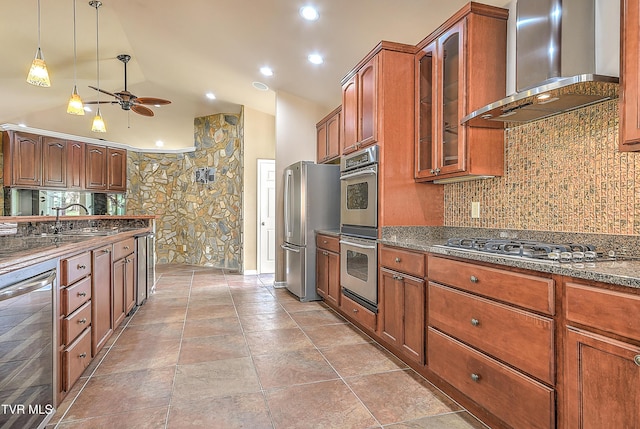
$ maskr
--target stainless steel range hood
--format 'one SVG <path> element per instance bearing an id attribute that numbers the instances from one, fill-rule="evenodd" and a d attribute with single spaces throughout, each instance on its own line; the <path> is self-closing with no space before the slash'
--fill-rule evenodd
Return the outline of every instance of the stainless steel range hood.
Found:
<path id="1" fill-rule="evenodd" d="M 514 0 L 510 6 L 507 72 L 507 93 L 512 95 L 483 107 L 463 118 L 461 122 L 471 126 L 496 127 L 503 123 L 525 123 L 618 97 L 619 68 L 620 0 Z"/>

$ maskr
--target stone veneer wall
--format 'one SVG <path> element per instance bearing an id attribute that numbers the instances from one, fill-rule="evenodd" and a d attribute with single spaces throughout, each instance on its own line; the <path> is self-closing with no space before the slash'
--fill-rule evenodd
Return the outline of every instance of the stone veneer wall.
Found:
<path id="1" fill-rule="evenodd" d="M 195 119 L 194 124 L 195 151 L 181 154 L 129 152 L 128 173 L 127 214 L 158 214 L 156 222 L 156 255 L 158 263 L 183 263 L 242 270 L 242 212 L 243 174 L 243 113 L 238 114 L 219 114 Z M 195 170 L 202 167 L 213 168 L 215 179 L 211 184 L 195 183 Z"/>
<path id="2" fill-rule="evenodd" d="M 506 130 L 505 175 L 498 178 L 445 185 L 445 226 L 594 233 L 632 235 L 640 235 L 640 153 L 618 152 L 618 112 L 617 99 L 564 114 L 511 128 Z M 479 219 L 471 219 L 471 201 L 480 201 L 481 214 Z"/>

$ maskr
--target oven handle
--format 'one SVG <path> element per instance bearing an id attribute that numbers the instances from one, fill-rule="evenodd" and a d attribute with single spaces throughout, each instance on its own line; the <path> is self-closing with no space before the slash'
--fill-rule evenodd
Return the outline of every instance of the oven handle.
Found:
<path id="1" fill-rule="evenodd" d="M 51 270 L 32 278 L 24 280 L 5 288 L 0 291 L 0 302 L 14 297 L 20 296 L 53 283 L 56 277 L 56 270 Z"/>
<path id="2" fill-rule="evenodd" d="M 356 172 L 344 174 L 340 176 L 340 180 L 344 180 L 355 177 L 369 175 L 373 175 L 378 174 L 376 170 L 372 168 L 368 168 L 370 169 L 366 169 L 360 170 Z"/>
<path id="3" fill-rule="evenodd" d="M 291 247 L 284 244 L 283 245 L 282 243 L 281 248 L 286 251 L 291 251 L 295 253 L 300 253 L 300 249 Z"/>
<path id="4" fill-rule="evenodd" d="M 340 240 L 339 243 L 359 248 L 368 249 L 376 249 L 376 246 L 369 246 L 356 243 L 344 240 Z"/>

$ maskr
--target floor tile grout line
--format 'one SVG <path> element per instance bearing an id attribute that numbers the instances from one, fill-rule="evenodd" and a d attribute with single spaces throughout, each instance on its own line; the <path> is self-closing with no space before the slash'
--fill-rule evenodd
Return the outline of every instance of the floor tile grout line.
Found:
<path id="1" fill-rule="evenodd" d="M 171 406 L 174 394 L 175 386 L 182 347 L 189 308 L 189 304 L 191 300 L 191 294 L 195 272 L 191 270 L 191 277 L 189 285 L 189 291 L 183 320 L 183 324 L 179 342 L 178 353 L 176 363 L 174 369 L 174 375 L 173 377 L 167 410 L 165 418 L 165 429 L 168 429 L 168 426 L 171 409 Z"/>

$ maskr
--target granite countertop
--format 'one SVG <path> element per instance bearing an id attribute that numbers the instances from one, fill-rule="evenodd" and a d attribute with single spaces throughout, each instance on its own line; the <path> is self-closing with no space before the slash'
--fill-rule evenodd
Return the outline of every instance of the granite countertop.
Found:
<path id="1" fill-rule="evenodd" d="M 14 238 L 20 241 L 20 246 L 0 249 L 0 275 L 47 260 L 78 253 L 117 242 L 121 240 L 152 231 L 151 227 L 146 228 L 122 229 L 115 233 L 104 235 L 66 235 L 62 234 L 55 236 L 50 235 L 44 236 L 18 237 Z"/>
<path id="2" fill-rule="evenodd" d="M 640 259 L 636 258 L 613 261 L 606 261 L 591 263 L 566 263 L 539 261 L 524 258 L 503 256 L 489 253 L 468 251 L 445 247 L 446 239 L 436 238 L 426 238 L 416 239 L 404 237 L 400 238 L 388 237 L 377 240 L 382 244 L 441 255 L 458 257 L 476 261 L 492 263 L 501 265 L 566 276 L 636 288 L 640 289 Z"/>

